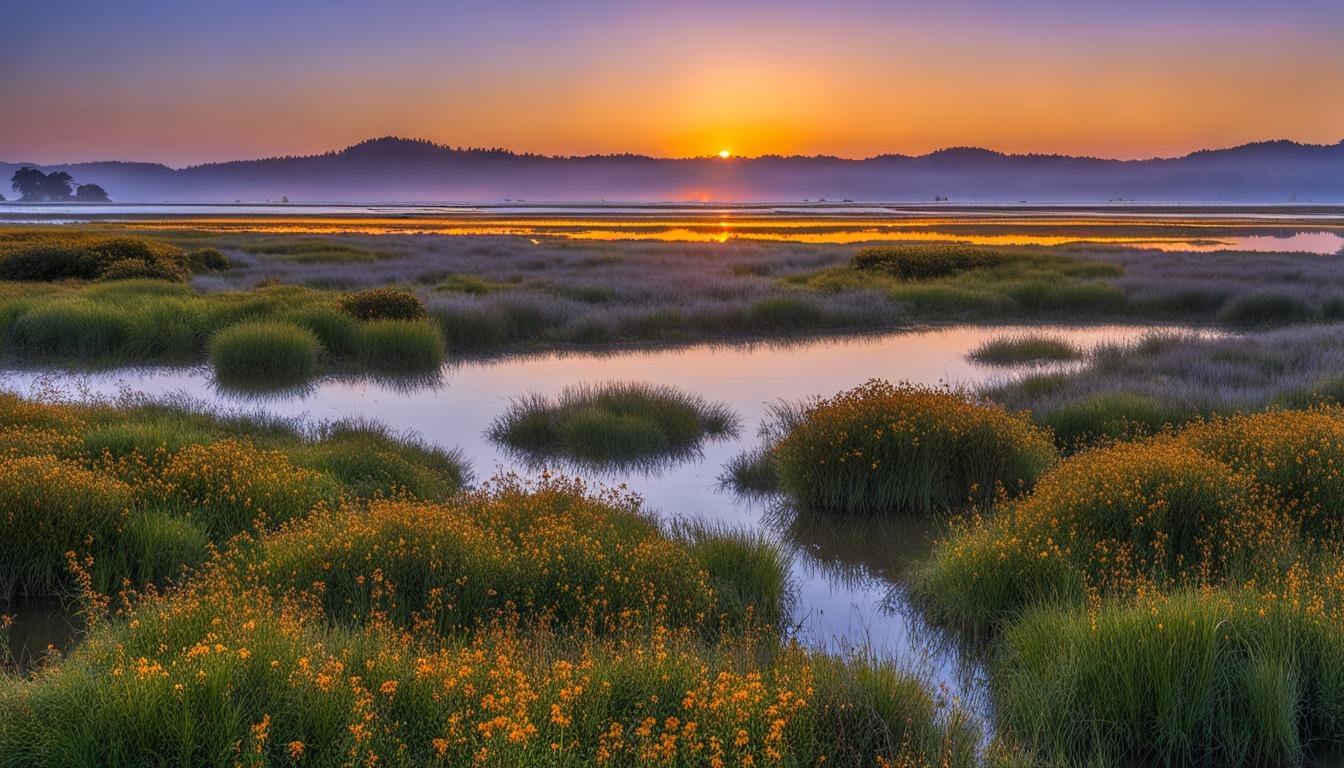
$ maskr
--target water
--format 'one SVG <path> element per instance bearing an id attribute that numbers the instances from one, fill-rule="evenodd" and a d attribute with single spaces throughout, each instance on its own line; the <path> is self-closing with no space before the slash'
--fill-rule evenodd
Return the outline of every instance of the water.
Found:
<path id="1" fill-rule="evenodd" d="M 735 204 L 403 205 L 288 205 L 248 203 L 244 204 L 80 205 L 0 205 L 0 224 L 97 224 L 153 230 L 184 229 L 221 232 L 491 235 L 588 240 L 648 240 L 690 242 L 777 241 L 823 244 L 882 242 L 940 242 L 1003 246 L 1048 246 L 1078 243 L 1162 250 L 1340 253 L 1344 248 L 1344 210 L 1336 206 L 992 206 L 839 204 Z"/>
<path id="2" fill-rule="evenodd" d="M 719 477 L 727 460 L 757 444 L 756 431 L 770 402 L 833 394 L 875 377 L 933 385 L 974 386 L 1011 373 L 969 362 L 965 353 L 989 339 L 1024 332 L 1026 327 L 956 327 L 879 336 L 821 340 L 798 344 L 742 346 L 710 345 L 608 354 L 547 354 L 447 365 L 437 386 L 408 389 L 366 380 L 323 380 L 306 392 L 259 401 L 219 390 L 207 368 L 126 369 L 85 375 L 16 370 L 0 375 L 0 385 L 31 395 L 52 387 L 74 394 L 114 396 L 127 389 L 152 396 L 184 393 L 226 410 L 264 410 L 281 416 L 328 420 L 361 416 L 378 420 L 398 430 L 411 430 L 440 445 L 461 448 L 480 480 L 500 472 L 534 473 L 482 436 L 512 398 L 530 392 L 551 395 L 576 382 L 620 380 L 668 384 L 729 404 L 745 423 L 740 438 L 706 444 L 698 455 L 648 474 L 582 472 L 590 481 L 610 485 L 624 483 L 660 515 L 692 518 L 763 531 L 792 553 L 792 574 L 798 597 L 794 621 L 799 639 L 815 647 L 836 650 L 859 646 L 902 661 L 964 701 L 975 699 L 979 669 L 961 659 L 955 647 L 927 626 L 896 589 L 904 568 L 927 549 L 938 531 L 930 521 L 903 519 L 839 525 L 830 520 L 793 519 L 768 500 L 743 499 L 721 485 Z M 1065 337 L 1081 347 L 1135 338 L 1151 329 L 1137 326 L 1033 327 L 1029 330 Z"/>

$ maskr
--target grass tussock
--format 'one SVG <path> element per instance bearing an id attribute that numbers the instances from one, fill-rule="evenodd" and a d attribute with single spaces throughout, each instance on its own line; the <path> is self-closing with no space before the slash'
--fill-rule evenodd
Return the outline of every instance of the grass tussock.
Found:
<path id="1" fill-rule="evenodd" d="M 240 323 L 221 330 L 212 337 L 209 344 L 210 357 L 219 378 L 224 381 L 283 383 L 303 382 L 317 374 L 320 368 L 324 349 L 321 343 L 313 333 L 293 323 L 260 320 Z"/>
<path id="2" fill-rule="evenodd" d="M 0 280 L 49 282 L 74 279 L 91 280 L 115 280 L 145 278 L 183 282 L 193 273 L 193 261 L 177 246 L 140 237 L 107 236 L 89 232 L 60 229 L 0 229 Z"/>
<path id="3" fill-rule="evenodd" d="M 418 321 L 386 319 L 366 322 L 359 328 L 358 345 L 360 358 L 369 369 L 389 373 L 424 372 L 437 370 L 442 364 L 447 353 L 443 336 L 435 324 L 424 320 Z"/>
<path id="4" fill-rule="evenodd" d="M 1004 366 L 1037 365 L 1072 361 L 1082 359 L 1086 352 L 1066 339 L 1037 333 L 1024 333 L 1013 336 L 990 339 L 969 352 L 967 358 L 971 361 L 985 365 Z"/>
<path id="5" fill-rule="evenodd" d="M 596 464 L 631 463 L 693 451 L 703 440 L 731 436 L 739 429 L 738 418 L 725 406 L 670 387 L 627 382 L 569 386 L 554 398 L 532 395 L 513 401 L 508 410 L 495 421 L 489 432 L 490 439 L 540 459 L 555 457 Z"/>
<path id="6" fill-rule="evenodd" d="M 814 510 L 854 513 L 928 512 L 954 509 L 1027 490 L 1056 457 L 1048 434 L 1026 420 L 992 404 L 977 402 L 953 391 L 873 380 L 855 389 L 815 402 L 772 451 L 780 487 L 802 506 Z"/>

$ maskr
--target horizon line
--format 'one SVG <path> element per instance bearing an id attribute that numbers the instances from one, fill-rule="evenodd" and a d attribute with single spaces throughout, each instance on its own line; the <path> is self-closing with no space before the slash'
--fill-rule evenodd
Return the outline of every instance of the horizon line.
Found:
<path id="1" fill-rule="evenodd" d="M 1333 143 L 1321 144 L 1285 138 L 1255 140 L 1232 145 L 1194 149 L 1182 154 L 1127 158 L 1106 157 L 1086 154 L 1076 155 L 1057 152 L 1008 152 L 975 145 L 949 145 L 920 154 L 886 152 L 863 156 L 847 156 L 823 153 L 807 154 L 783 154 L 771 153 L 755 155 L 732 153 L 727 158 L 715 153 L 703 155 L 662 156 L 633 152 L 590 153 L 584 154 L 544 154 L 499 147 L 456 146 L 424 138 L 389 134 L 360 140 L 337 149 L 303 154 L 272 155 L 211 161 L 175 166 L 162 161 L 110 159 L 50 162 L 46 163 L 0 160 L 3 164 L 41 168 L 112 163 L 132 165 L 156 165 L 175 171 L 238 163 L 319 158 L 341 154 L 365 145 L 391 141 L 427 145 L 436 149 L 465 153 L 498 154 L 522 158 L 553 160 L 631 159 L 657 161 L 695 161 L 736 162 L 769 159 L 830 160 L 846 162 L 862 162 L 885 159 L 921 159 L 952 152 L 978 152 L 1008 158 L 1052 158 L 1122 163 L 1180 160 L 1199 154 L 1235 150 L 1249 147 L 1280 144 L 1322 149 L 1344 145 L 1344 137 Z"/>

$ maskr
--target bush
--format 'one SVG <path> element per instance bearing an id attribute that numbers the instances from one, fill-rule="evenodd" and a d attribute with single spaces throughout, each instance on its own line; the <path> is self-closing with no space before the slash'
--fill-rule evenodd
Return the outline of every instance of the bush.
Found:
<path id="1" fill-rule="evenodd" d="M 513 401 L 507 411 L 496 420 L 488 432 L 491 439 L 537 458 L 562 457 L 589 463 L 625 463 L 677 455 L 694 449 L 707 437 L 724 437 L 737 433 L 738 419 L 727 407 L 670 387 L 634 383 L 616 382 L 599 385 L 570 386 L 553 399 L 535 395 Z"/>
<path id="2" fill-rule="evenodd" d="M 182 281 L 188 278 L 187 260 L 181 249 L 168 244 L 136 238 L 104 238 L 81 233 L 42 232 L 14 238 L 0 244 L 0 279 L 24 281 L 54 281 L 70 279 L 117 279 L 117 274 L 127 277 L 151 277 Z"/>
<path id="3" fill-rule="evenodd" d="M 210 338 L 209 352 L 217 374 L 221 379 L 248 382 L 285 384 L 307 380 L 318 373 L 323 349 L 315 334 L 292 323 L 267 320 L 243 322 L 223 329 Z"/>
<path id="4" fill-rule="evenodd" d="M 1028 489 L 1056 457 L 1047 433 L 996 406 L 972 401 L 951 391 L 873 380 L 857 388 L 816 403 L 774 449 L 781 488 L 807 509 L 849 513 L 922 512 L 951 509 L 990 500 L 1000 493 L 1016 494 Z"/>
<path id="5" fill-rule="evenodd" d="M 340 306 L 345 312 L 359 320 L 419 320 L 426 316 L 425 308 L 417 296 L 406 290 L 391 288 L 374 288 L 347 295 L 341 299 Z"/>
<path id="6" fill-rule="evenodd" d="M 233 265 L 229 257 L 218 250 L 213 248 L 205 248 L 194 251 L 187 255 L 187 264 L 190 270 L 196 273 L 224 271 L 230 269 Z"/>
<path id="7" fill-rule="evenodd" d="M 359 331 L 360 356 L 366 365 L 375 370 L 387 372 L 423 372 L 437 370 L 443 363 L 446 353 L 443 337 L 436 325 L 426 320 L 413 321 L 401 320 L 375 320 L 363 324 Z"/>
<path id="8" fill-rule="evenodd" d="M 322 472 L 337 479 L 357 498 L 380 498 L 408 494 L 422 500 L 444 500 L 461 488 L 469 475 L 465 461 L 457 451 L 448 451 L 425 444 L 406 436 L 396 436 L 375 423 L 339 422 L 325 427 L 320 441 L 292 452 L 294 460 L 299 465 Z"/>

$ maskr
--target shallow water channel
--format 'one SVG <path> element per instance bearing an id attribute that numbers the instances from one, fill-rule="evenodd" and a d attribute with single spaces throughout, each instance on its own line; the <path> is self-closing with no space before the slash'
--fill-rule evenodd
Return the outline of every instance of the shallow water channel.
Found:
<path id="1" fill-rule="evenodd" d="M 770 402 L 833 394 L 875 377 L 934 385 L 973 386 L 1022 372 L 970 363 L 965 354 L 986 340 L 1029 330 L 1066 338 L 1082 347 L 1134 338 L 1151 330 L 1143 326 L 1028 327 L 953 327 L 953 328 L 782 345 L 733 346 L 705 345 L 667 350 L 536 355 L 447 365 L 437 383 L 411 388 L 364 380 L 323 380 L 303 392 L 262 398 L 232 394 L 217 387 L 208 368 L 150 368 L 74 374 L 13 370 L 0 374 L 0 386 L 27 395 L 57 389 L 71 396 L 112 396 L 128 391 L 154 396 L 182 393 L 224 410 L 259 411 L 317 421 L 359 417 L 377 420 L 397 430 L 412 430 L 431 442 L 460 449 L 470 461 L 477 481 L 505 471 L 534 476 L 538 468 L 521 463 L 485 438 L 484 432 L 514 397 L 533 392 L 549 396 L 572 383 L 618 380 L 669 384 L 729 405 L 742 417 L 743 429 L 736 439 L 707 443 L 698 454 L 670 466 L 612 474 L 561 467 L 557 470 L 606 485 L 625 485 L 645 498 L 647 507 L 662 516 L 691 518 L 763 532 L 790 551 L 796 592 L 795 631 L 802 643 L 833 650 L 862 649 L 903 662 L 964 702 L 977 702 L 979 668 L 963 660 L 957 648 L 928 627 L 897 589 L 904 567 L 927 550 L 938 530 L 935 521 L 905 519 L 863 521 L 797 518 L 781 510 L 777 500 L 742 498 L 718 480 L 730 458 L 757 445 L 757 430 Z M 38 650 L 61 633 L 57 621 L 31 611 L 21 615 L 12 642 Z"/>

